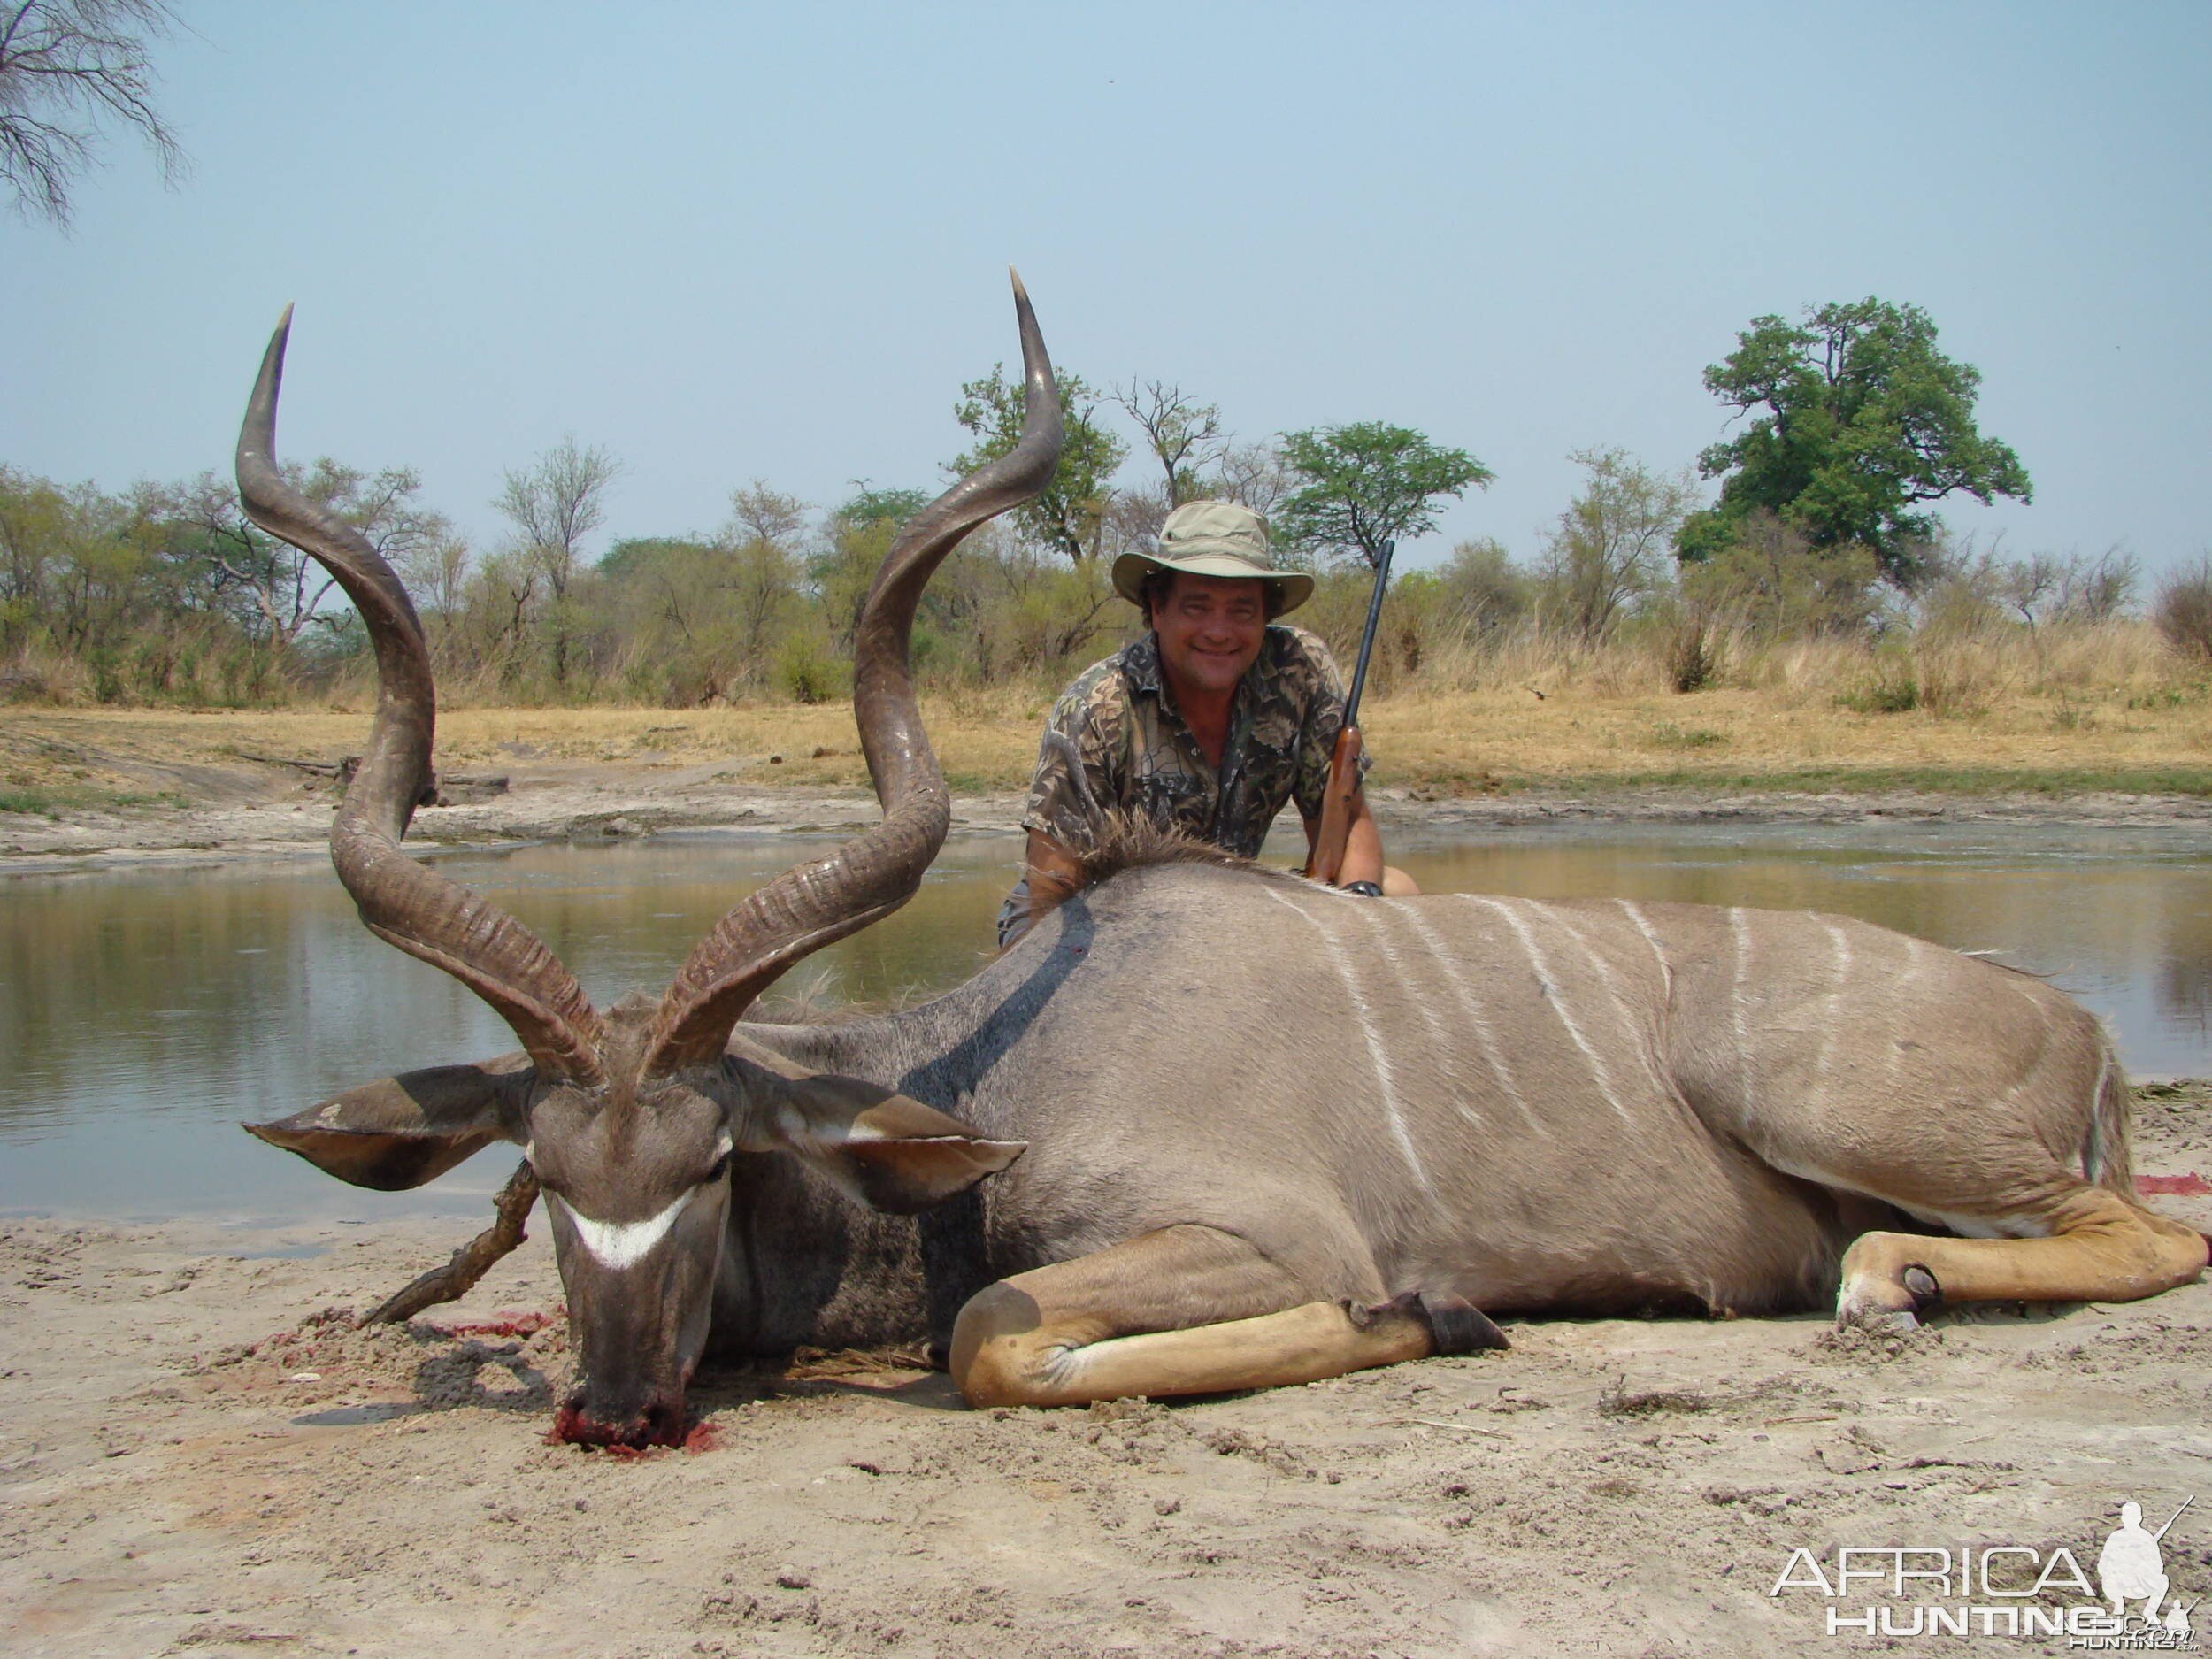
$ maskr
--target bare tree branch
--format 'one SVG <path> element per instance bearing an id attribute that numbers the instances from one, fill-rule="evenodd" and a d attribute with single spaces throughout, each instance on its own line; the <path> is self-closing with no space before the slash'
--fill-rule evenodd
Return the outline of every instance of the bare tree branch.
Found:
<path id="1" fill-rule="evenodd" d="M 153 103 L 154 77 L 146 42 L 165 35 L 178 19 L 166 0 L 0 0 L 0 178 L 15 188 L 17 212 L 67 228 L 76 177 L 99 159 L 99 128 L 111 122 L 135 130 L 153 150 L 165 184 L 173 188 L 190 170 L 179 140 Z"/>
<path id="2" fill-rule="evenodd" d="M 1110 399 L 1124 410 L 1142 432 L 1148 446 L 1163 469 L 1168 506 L 1171 510 L 1196 496 L 1199 471 L 1221 459 L 1229 447 L 1216 405 L 1199 403 L 1178 386 L 1156 380 L 1133 380 L 1126 388 L 1112 388 Z"/>

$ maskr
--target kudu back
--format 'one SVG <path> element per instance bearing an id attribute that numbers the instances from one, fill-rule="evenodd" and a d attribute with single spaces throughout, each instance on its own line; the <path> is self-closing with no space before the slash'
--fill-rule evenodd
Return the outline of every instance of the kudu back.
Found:
<path id="1" fill-rule="evenodd" d="M 971 1402 L 1048 1404 L 1309 1381 L 1363 1366 L 1503 1344 L 1487 1313 L 1651 1309 L 1759 1314 L 1835 1302 L 1839 1320 L 1909 1322 L 1939 1299 L 2129 1299 L 2185 1283 L 2205 1266 L 2206 1240 L 2136 1202 L 2129 1173 L 2124 1085 L 2103 1032 L 2042 982 L 1845 918 L 1622 902 L 1356 898 L 1125 825 L 1102 825 L 1088 884 L 964 986 L 910 1011 L 818 1026 L 739 1023 L 763 990 L 804 956 L 887 915 L 910 896 L 944 839 L 950 809 L 908 673 L 908 637 L 923 584 L 962 535 L 1040 490 L 1057 461 L 1061 413 L 1044 345 L 1017 281 L 1028 401 L 1017 449 L 950 489 L 899 533 L 856 629 L 855 710 L 884 822 L 746 895 L 692 952 L 666 993 L 627 996 L 603 1011 L 521 923 L 406 856 L 398 843 L 429 782 L 434 706 L 423 634 L 402 586 L 371 548 L 291 489 L 274 462 L 274 413 L 288 312 L 265 358 L 238 447 L 240 491 L 256 520 L 327 565 L 365 618 L 383 687 L 365 759 L 332 829 L 333 862 L 373 932 L 459 978 L 508 1020 L 522 1051 L 480 1064 L 433 1066 L 373 1083 L 251 1132 L 356 1184 L 418 1186 L 496 1139 L 519 1144 L 545 1198 L 580 1358 L 580 1385 L 557 1420 L 566 1439 L 641 1445 L 681 1438 L 686 1384 L 704 1354 L 935 1340 Z"/>

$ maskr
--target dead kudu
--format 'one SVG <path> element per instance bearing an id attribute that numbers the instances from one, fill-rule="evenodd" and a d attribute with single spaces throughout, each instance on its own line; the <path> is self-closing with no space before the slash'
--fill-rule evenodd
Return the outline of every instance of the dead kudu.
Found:
<path id="1" fill-rule="evenodd" d="M 681 1437 L 686 1384 L 703 1356 L 936 1340 L 971 1402 L 1050 1404 L 1283 1384 L 1502 1341 L 1482 1313 L 1670 1308 L 1753 1314 L 1835 1302 L 1839 1321 L 1907 1323 L 1937 1299 L 2127 1300 L 2184 1283 L 2205 1265 L 2206 1240 L 2133 1200 L 2122 1077 L 2097 1023 L 2041 982 L 1844 918 L 1673 905 L 1448 896 L 1375 902 L 1136 836 L 1105 848 L 1105 873 L 964 986 L 910 1011 L 822 1026 L 738 1023 L 760 992 L 807 954 L 887 914 L 911 895 L 946 835 L 949 806 L 907 672 L 909 629 L 930 572 L 966 532 L 1041 488 L 1061 442 L 1047 352 L 1018 287 L 1028 417 L 1018 448 L 945 494 L 900 533 L 858 626 L 855 706 L 883 823 L 747 895 L 694 950 L 668 990 L 596 1009 L 562 964 L 519 923 L 399 849 L 431 765 L 434 694 L 421 630 L 401 586 L 375 553 L 284 485 L 272 451 L 285 327 L 271 343 L 239 442 L 239 486 L 257 521 L 329 565 L 367 621 L 383 687 L 364 764 L 332 831 L 333 861 L 373 932 L 460 979 L 511 1024 L 523 1052 L 480 1065 L 439 1065 L 372 1084 L 252 1132 L 360 1186 L 413 1187 L 497 1139 L 525 1148 L 507 1234 L 541 1182 L 582 1366 L 558 1427 L 577 1440 L 649 1444 Z M 480 1271 L 504 1235 L 419 1293 L 433 1298 Z"/>

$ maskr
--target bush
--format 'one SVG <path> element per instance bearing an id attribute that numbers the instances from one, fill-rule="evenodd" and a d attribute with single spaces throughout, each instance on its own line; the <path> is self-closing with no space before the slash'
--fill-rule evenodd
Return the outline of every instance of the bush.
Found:
<path id="1" fill-rule="evenodd" d="M 1721 631 L 1704 615 L 1686 611 L 1677 614 L 1666 630 L 1662 643 L 1665 672 L 1669 683 L 1677 694 L 1688 694 L 1705 687 L 1717 679 L 1721 666 Z"/>
<path id="2" fill-rule="evenodd" d="M 2161 636 L 2170 649 L 2185 657 L 2202 661 L 2212 660 L 2212 553 L 2202 554 L 2193 564 L 2177 568 L 2160 583 L 2153 607 L 2153 618 Z"/>
<path id="3" fill-rule="evenodd" d="M 1798 531 L 1768 512 L 1750 514 L 1739 527 L 1738 540 L 1684 569 L 1682 586 L 1686 598 L 1763 640 L 1863 637 L 1871 631 L 1878 607 L 1876 587 L 1881 570 L 1873 552 L 1859 545 L 1816 549 Z"/>
<path id="4" fill-rule="evenodd" d="M 794 702 L 812 704 L 845 697 L 850 691 L 851 666 L 833 656 L 826 638 L 807 629 L 788 635 L 775 657 L 774 684 Z"/>
<path id="5" fill-rule="evenodd" d="M 1910 661 L 1887 656 L 1876 661 L 1872 675 L 1860 685 L 1836 696 L 1837 705 L 1863 714 L 1879 715 L 1909 712 L 1921 706 L 1920 688 Z"/>

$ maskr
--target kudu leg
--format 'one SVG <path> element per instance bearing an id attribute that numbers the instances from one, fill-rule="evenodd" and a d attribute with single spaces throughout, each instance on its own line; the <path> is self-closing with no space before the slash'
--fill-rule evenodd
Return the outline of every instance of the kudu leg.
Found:
<path id="1" fill-rule="evenodd" d="M 1310 1292 L 1245 1240 L 1209 1227 L 1179 1225 L 1083 1257 L 1015 1276 L 986 1287 L 964 1306 L 954 1332 L 949 1370 L 964 1397 L 974 1405 L 1070 1405 L 1119 1397 L 1202 1394 L 1307 1382 L 1405 1360 L 1505 1346 L 1504 1337 L 1478 1310 L 1456 1298 L 1409 1294 L 1376 1305 L 1310 1299 Z"/>
<path id="2" fill-rule="evenodd" d="M 1980 1240 L 1875 1232 L 1859 1237 L 1844 1256 L 1837 1315 L 1839 1325 L 1908 1320 L 1937 1301 L 2125 1301 L 2147 1297 L 2191 1281 L 2208 1265 L 2207 1238 L 2182 1224 L 2150 1212 L 2103 1187 L 2083 1186 L 2060 1201 L 2050 1215 L 2051 1233 L 2040 1238 Z"/>

